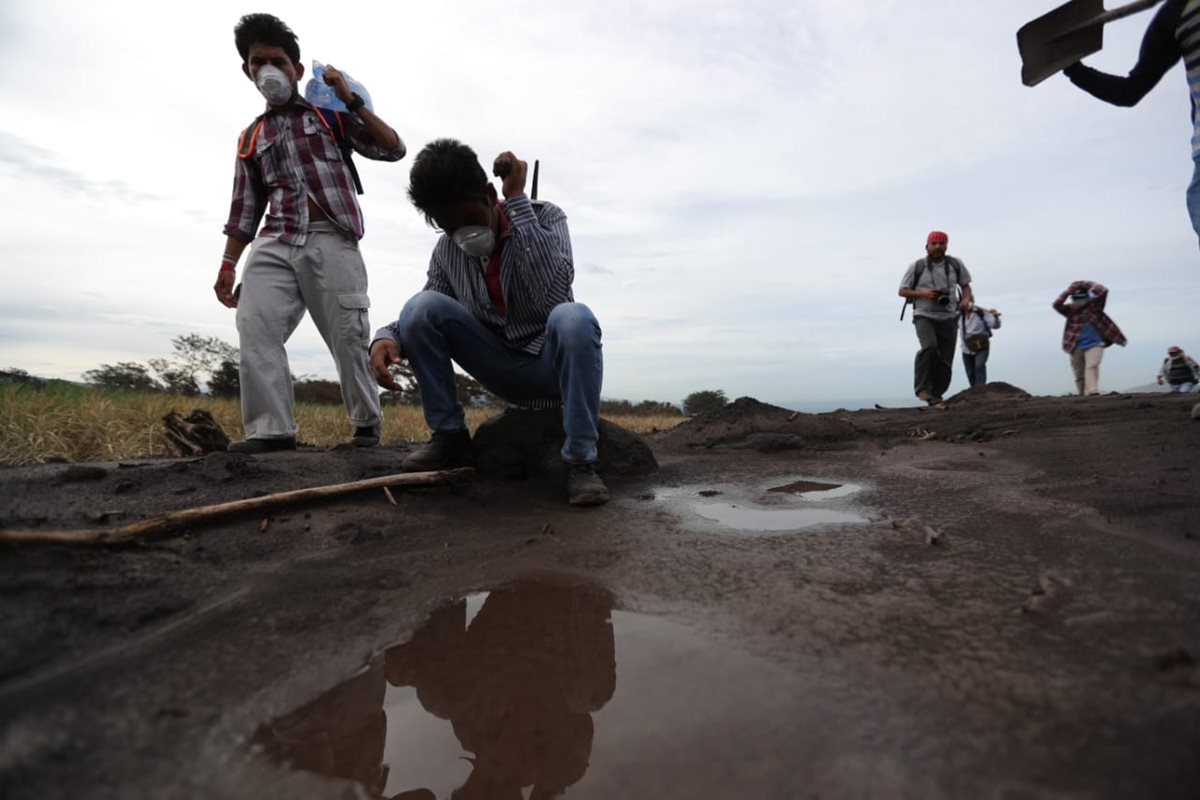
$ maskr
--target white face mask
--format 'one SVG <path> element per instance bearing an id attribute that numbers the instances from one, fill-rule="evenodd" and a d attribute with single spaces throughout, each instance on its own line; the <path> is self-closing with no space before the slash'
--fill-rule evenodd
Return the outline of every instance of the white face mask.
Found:
<path id="1" fill-rule="evenodd" d="M 255 85 L 271 106 L 282 106 L 292 99 L 293 91 L 293 86 L 285 74 L 275 66 L 267 64 L 261 67 L 255 77 Z"/>
<path id="2" fill-rule="evenodd" d="M 451 240 L 467 255 L 474 258 L 483 258 L 491 255 L 495 245 L 495 235 L 489 226 L 465 226 L 455 231 Z"/>

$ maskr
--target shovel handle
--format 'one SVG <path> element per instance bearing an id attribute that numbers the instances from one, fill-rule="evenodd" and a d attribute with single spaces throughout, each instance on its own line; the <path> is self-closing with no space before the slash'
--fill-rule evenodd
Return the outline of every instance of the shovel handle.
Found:
<path id="1" fill-rule="evenodd" d="M 1138 13 L 1159 4 L 1163 0 L 1134 0 L 1136 1 L 1112 9 L 1066 31 L 1055 38 L 1062 38 L 1089 28 L 1106 24 Z"/>

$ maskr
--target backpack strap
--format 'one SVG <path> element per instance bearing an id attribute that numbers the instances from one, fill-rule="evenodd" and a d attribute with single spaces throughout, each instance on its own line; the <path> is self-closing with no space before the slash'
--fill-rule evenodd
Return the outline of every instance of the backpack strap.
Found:
<path id="1" fill-rule="evenodd" d="M 944 257 L 947 262 L 954 270 L 954 286 L 956 289 L 960 287 L 961 271 L 962 262 L 956 258 L 948 255 Z"/>
<path id="2" fill-rule="evenodd" d="M 924 257 L 914 262 L 914 270 L 913 277 L 910 289 L 915 290 L 922 274 L 927 265 L 927 261 Z"/>
<path id="3" fill-rule="evenodd" d="M 345 133 L 345 126 L 342 113 L 334 110 L 318 107 L 313 107 L 321 121 L 332 133 L 339 148 L 343 155 L 343 159 L 348 168 L 354 183 L 357 194 L 362 195 L 364 192 L 357 168 L 352 158 L 353 149 L 347 139 Z"/>
<path id="4" fill-rule="evenodd" d="M 258 117 L 246 128 L 242 132 L 239 138 L 238 149 L 237 154 L 239 159 L 245 159 L 250 157 L 254 154 L 254 150 L 257 137 L 262 127 L 265 116 L 265 114 Z"/>
<path id="5" fill-rule="evenodd" d="M 924 270 L 926 265 L 926 259 L 922 258 L 913 263 L 913 276 L 910 289 L 915 290 L 920 277 Z M 900 320 L 903 321 L 907 307 L 915 302 L 910 298 L 905 297 L 900 316 Z"/>

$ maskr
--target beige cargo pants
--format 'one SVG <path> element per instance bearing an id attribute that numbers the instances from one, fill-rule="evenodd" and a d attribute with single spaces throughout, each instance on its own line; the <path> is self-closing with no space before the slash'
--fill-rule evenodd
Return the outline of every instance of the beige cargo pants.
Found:
<path id="1" fill-rule="evenodd" d="M 304 246 L 291 245 L 269 236 L 255 239 L 243 275 L 236 316 L 240 351 L 240 386 L 243 423 L 246 439 L 296 436 L 292 382 L 285 345 L 307 310 L 334 358 L 349 423 L 356 427 L 377 425 L 381 420 L 378 390 L 367 363 L 370 334 L 366 270 L 356 241 L 342 236 L 331 223 L 313 223 Z"/>

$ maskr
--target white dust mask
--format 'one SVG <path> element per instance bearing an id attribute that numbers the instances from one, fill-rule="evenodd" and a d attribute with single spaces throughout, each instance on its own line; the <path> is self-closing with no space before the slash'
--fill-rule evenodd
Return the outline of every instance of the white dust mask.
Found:
<path id="1" fill-rule="evenodd" d="M 495 235 L 489 226 L 465 226 L 455 231 L 452 238 L 453 242 L 470 257 L 477 258 L 483 258 L 491 255 L 495 245 Z"/>
<path id="2" fill-rule="evenodd" d="M 270 105 L 275 106 L 285 105 L 291 98 L 293 93 L 293 87 L 289 79 L 279 68 L 269 64 L 261 67 L 255 77 L 255 85 Z"/>

